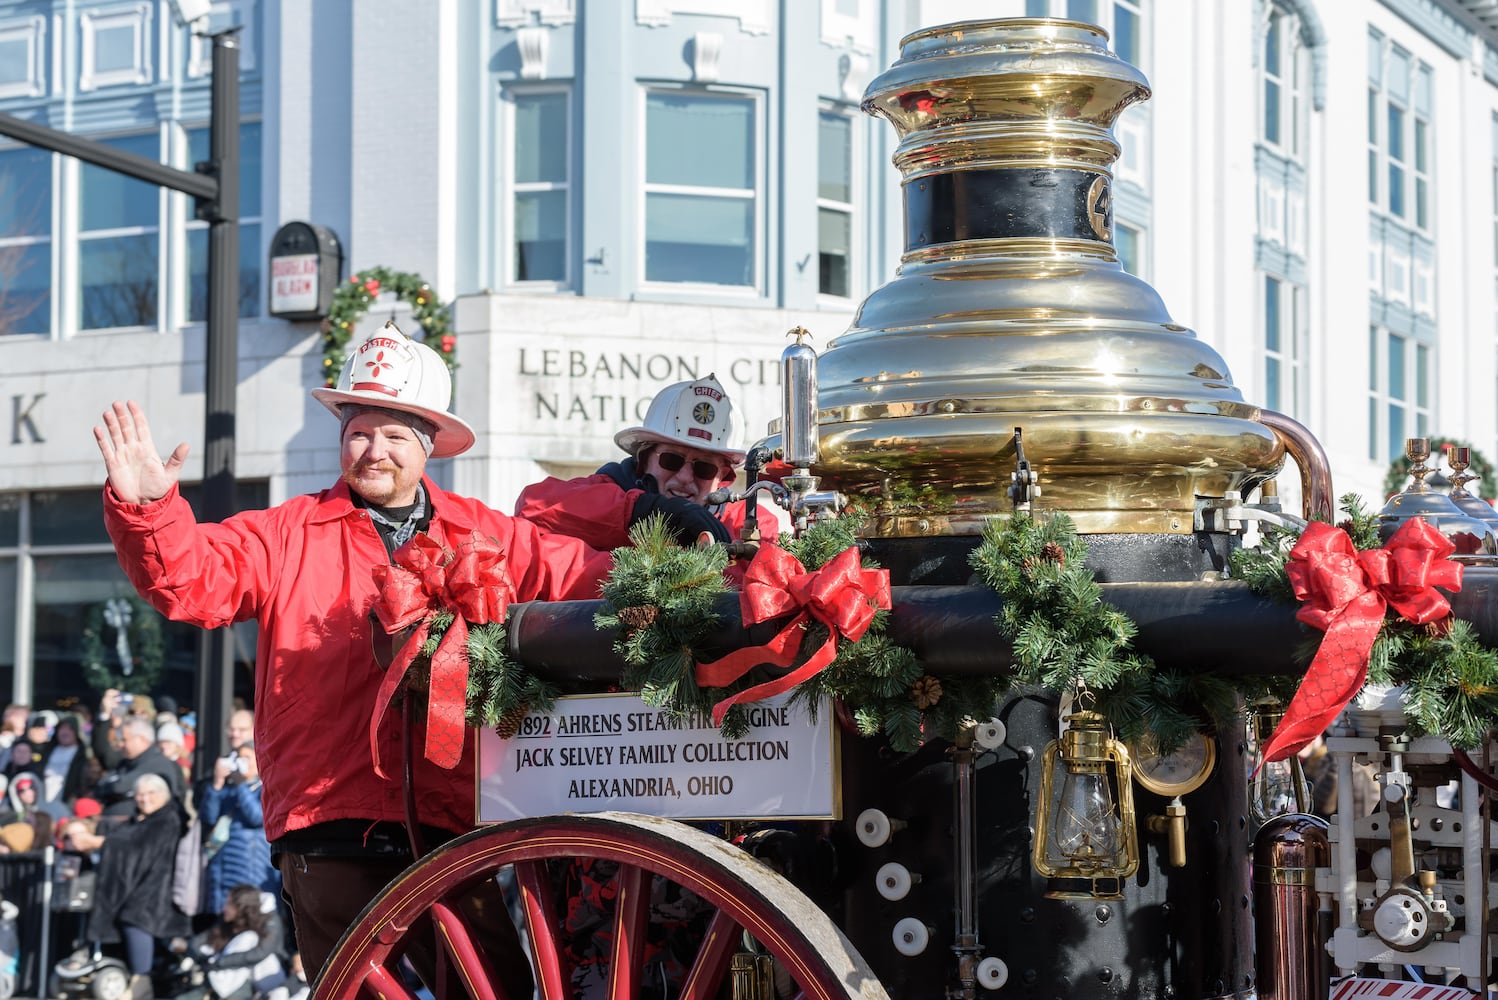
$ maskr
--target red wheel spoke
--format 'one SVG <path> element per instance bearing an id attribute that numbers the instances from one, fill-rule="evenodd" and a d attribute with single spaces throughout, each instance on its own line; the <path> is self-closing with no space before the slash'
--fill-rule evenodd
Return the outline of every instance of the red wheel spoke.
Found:
<path id="1" fill-rule="evenodd" d="M 888 1000 L 872 971 L 822 911 L 777 875 L 702 831 L 667 820 L 622 812 L 519 819 L 454 839 L 402 873 L 370 905 L 327 960 L 312 1000 L 418 1000 L 395 970 L 402 954 L 425 960 L 434 944 L 439 974 L 433 983 L 439 1000 L 529 1000 L 518 985 L 524 976 L 512 931 L 528 953 L 539 1000 L 572 1000 L 573 947 L 584 948 L 604 982 L 608 1000 L 631 1000 L 644 995 L 650 932 L 675 933 L 676 923 L 653 924 L 651 900 L 657 887 L 689 894 L 704 905 L 703 921 L 689 915 L 692 928 L 706 926 L 680 987 L 682 1000 L 718 1000 L 742 934 L 750 934 L 795 984 L 796 1000 Z M 508 869 L 514 873 L 524 925 L 512 928 L 509 909 L 500 902 L 496 876 Z M 560 872 L 593 872 L 563 900 Z M 615 869 L 614 882 L 598 883 L 598 862 Z M 607 956 L 587 950 L 612 930 Z M 590 914 L 611 912 L 611 923 L 586 924 Z M 569 939 L 572 916 L 581 917 L 579 942 Z"/>
<path id="2" fill-rule="evenodd" d="M 652 878 L 648 871 L 633 865 L 621 865 L 615 877 L 617 890 L 612 953 L 610 959 L 610 997 L 614 1000 L 633 1000 L 641 995 Z"/>
<path id="3" fill-rule="evenodd" d="M 683 983 L 680 1000 L 711 1000 L 718 995 L 722 981 L 727 974 L 737 945 L 740 929 L 734 920 L 721 910 L 717 910 L 706 930 L 692 966 Z"/>
<path id="4" fill-rule="evenodd" d="M 571 1000 L 555 916 L 556 912 L 549 873 L 544 860 L 516 862 L 514 869 L 524 911 L 537 987 L 541 1000 Z"/>
<path id="5" fill-rule="evenodd" d="M 439 901 L 432 906 L 431 915 L 437 927 L 438 938 L 449 959 L 451 971 L 460 978 L 472 1000 L 511 1000 L 504 993 L 502 984 L 486 954 L 475 942 L 472 931 L 462 913 L 444 903 Z"/>
<path id="6" fill-rule="evenodd" d="M 417 996 L 405 986 L 399 975 L 381 965 L 376 964 L 370 967 L 362 982 L 362 991 L 377 1000 L 418 1000 Z"/>

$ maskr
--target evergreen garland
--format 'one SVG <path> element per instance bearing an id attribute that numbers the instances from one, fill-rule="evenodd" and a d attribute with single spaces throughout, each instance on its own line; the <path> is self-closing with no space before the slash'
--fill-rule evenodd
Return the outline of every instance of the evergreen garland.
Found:
<path id="1" fill-rule="evenodd" d="M 646 703 L 680 716 L 707 715 L 719 701 L 766 679 L 755 670 L 726 688 L 701 688 L 695 681 L 695 663 L 714 658 L 705 646 L 719 623 L 715 604 L 729 589 L 722 576 L 727 557 L 721 547 L 683 548 L 676 545 L 660 518 L 650 518 L 631 529 L 632 548 L 616 550 L 613 570 L 603 589 L 608 608 L 595 617 L 596 626 L 621 630 L 614 648 L 627 663 L 622 686 L 639 691 Z M 933 736 L 953 738 L 966 721 L 992 716 L 1003 682 L 984 678 L 927 677 L 912 653 L 886 637 L 888 612 L 879 612 L 859 642 L 839 638 L 836 657 L 828 667 L 793 690 L 791 700 L 806 705 L 813 718 L 824 698 L 838 698 L 850 708 L 858 730 L 866 736 L 883 732 L 897 751 L 911 751 Z M 857 542 L 858 514 L 818 522 L 796 540 L 782 535 L 782 544 L 809 570 L 816 570 Z M 827 635 L 826 626 L 814 621 L 805 626 L 797 665 L 821 646 Z M 731 706 L 720 729 L 726 738 L 739 738 L 748 732 L 743 705 Z"/>
<path id="2" fill-rule="evenodd" d="M 1085 567 L 1086 547 L 1068 516 L 1058 513 L 1039 518 L 1019 512 L 1009 518 L 991 520 L 969 560 L 981 579 L 999 594 L 1004 606 L 995 623 L 1014 648 L 1013 685 L 1082 692 L 1123 741 L 1150 738 L 1166 753 L 1181 746 L 1192 735 L 1232 716 L 1241 690 L 1222 678 L 1160 670 L 1150 659 L 1130 650 L 1137 629 L 1127 615 L 1105 603 L 1093 573 Z"/>
<path id="3" fill-rule="evenodd" d="M 394 271 L 385 267 L 373 267 L 354 274 L 337 288 L 323 325 L 323 373 L 326 387 L 334 387 L 348 355 L 348 342 L 358 322 L 383 292 L 392 292 L 412 306 L 412 317 L 423 332 L 413 338 L 436 350 L 451 372 L 456 369 L 455 346 L 456 341 L 449 310 L 420 275 Z"/>
<path id="4" fill-rule="evenodd" d="M 1483 746 L 1490 730 L 1498 726 L 1498 652 L 1482 645 L 1470 624 L 1452 616 L 1438 628 L 1407 623 L 1390 608 L 1371 650 L 1367 683 L 1404 687 L 1404 712 L 1415 735 L 1436 735 L 1446 740 L 1459 750 Z M 1288 602 L 1296 600 L 1284 569 L 1297 535 L 1293 532 L 1270 528 L 1258 549 L 1243 549 L 1232 555 L 1232 572 L 1258 593 Z M 1339 500 L 1348 518 L 1339 524 L 1360 551 L 1379 547 L 1376 516 L 1366 512 L 1359 497 L 1350 493 Z M 1320 633 L 1310 635 L 1302 656 L 1308 663 L 1320 642 Z"/>
<path id="5" fill-rule="evenodd" d="M 164 656 L 163 617 L 144 601 L 133 595 L 110 599 L 123 602 L 129 613 L 126 635 L 132 665 L 130 674 L 125 674 L 119 664 L 117 653 L 118 629 L 106 620 L 106 609 L 111 601 L 102 601 L 90 608 L 81 637 L 81 662 L 86 682 L 97 692 L 113 689 L 134 694 L 150 694 L 161 672 Z"/>

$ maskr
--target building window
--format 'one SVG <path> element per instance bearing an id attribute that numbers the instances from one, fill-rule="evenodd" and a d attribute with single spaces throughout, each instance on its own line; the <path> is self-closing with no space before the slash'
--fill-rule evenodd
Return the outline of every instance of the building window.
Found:
<path id="1" fill-rule="evenodd" d="M 819 294 L 848 298 L 852 295 L 851 265 L 853 236 L 852 149 L 853 122 L 848 116 L 824 110 L 819 117 L 818 171 L 818 230 Z"/>
<path id="2" fill-rule="evenodd" d="M 85 330 L 127 327 L 156 327 L 158 315 L 160 188 L 92 164 L 79 164 L 79 215 L 78 256 L 80 327 Z M 105 140 L 111 146 L 152 159 L 159 159 L 159 137 L 153 133 Z"/>
<path id="3" fill-rule="evenodd" d="M 42 149 L 23 147 L 0 151 L 0 334 L 47 334 L 51 326 L 51 303 L 52 155 Z"/>
<path id="4" fill-rule="evenodd" d="M 1303 416 L 1306 402 L 1306 383 L 1304 371 L 1306 311 L 1306 289 L 1276 277 L 1266 275 L 1264 279 L 1264 295 L 1263 306 L 1265 365 L 1265 405 L 1270 409 L 1298 418 Z"/>
<path id="5" fill-rule="evenodd" d="M 1271 6 L 1264 37 L 1260 70 L 1262 82 L 1261 137 L 1265 143 L 1292 157 L 1301 155 L 1302 119 L 1303 109 L 1304 49 L 1300 43 L 1297 20 L 1279 9 Z"/>
<path id="6" fill-rule="evenodd" d="M 1122 59 L 1136 66 L 1141 66 L 1143 58 L 1141 32 L 1143 0 L 1026 0 L 1025 9 L 1026 17 L 1061 17 L 1097 25 L 1109 32 L 1113 51 Z"/>
<path id="7" fill-rule="evenodd" d="M 757 102 L 751 95 L 650 90 L 646 96 L 646 157 L 644 205 L 644 277 L 647 282 L 685 282 L 726 286 L 757 287 L 759 148 L 757 137 Z"/>
<path id="8" fill-rule="evenodd" d="M 1144 277 L 1142 270 L 1143 264 L 1142 258 L 1144 237 L 1143 230 L 1126 224 L 1114 222 L 1114 235 L 1116 252 L 1123 270 L 1140 277 Z"/>
<path id="9" fill-rule="evenodd" d="M 84 631 L 107 599 L 133 595 L 104 529 L 98 489 L 0 492 L 0 688 L 7 701 L 27 702 L 40 707 L 55 706 L 89 690 L 83 667 Z M 194 704 L 199 672 L 198 653 L 200 630 L 190 625 L 162 620 L 163 669 L 151 694 L 171 694 L 182 704 Z M 269 491 L 266 481 L 240 480 L 237 495 L 243 509 L 266 507 Z M 252 660 L 257 626 L 252 623 L 236 624 L 234 647 Z M 252 700 L 253 664 L 242 658 L 235 669 L 235 693 Z M 196 483 L 182 484 L 182 496 L 200 512 L 201 486 Z"/>
<path id="10" fill-rule="evenodd" d="M 567 91 L 527 92 L 509 94 L 512 105 L 512 155 L 511 168 L 512 203 L 510 238 L 510 280 L 517 282 L 547 282 L 562 286 L 568 282 L 567 236 L 569 231 L 570 101 Z"/>
<path id="11" fill-rule="evenodd" d="M 1428 437 L 1431 424 L 1431 348 L 1425 344 L 1374 326 L 1369 331 L 1369 459 L 1378 462 L 1389 462 L 1403 454 L 1407 437 Z"/>
<path id="12" fill-rule="evenodd" d="M 1432 142 L 1433 70 L 1374 31 L 1369 38 L 1370 79 L 1368 95 L 1369 203 L 1422 230 L 1428 230 L 1432 222 L 1429 174 Z"/>
<path id="13" fill-rule="evenodd" d="M 1491 129 L 1492 166 L 1493 228 L 1494 267 L 1498 269 L 1498 112 L 1492 116 Z"/>
<path id="14" fill-rule="evenodd" d="M 260 307 L 262 264 L 261 239 L 261 123 L 241 123 L 240 134 L 239 268 L 238 315 L 242 318 L 258 316 Z M 187 224 L 189 278 L 188 322 L 206 321 L 208 282 L 208 223 L 190 219 Z M 188 129 L 188 165 L 209 160 L 209 128 Z"/>

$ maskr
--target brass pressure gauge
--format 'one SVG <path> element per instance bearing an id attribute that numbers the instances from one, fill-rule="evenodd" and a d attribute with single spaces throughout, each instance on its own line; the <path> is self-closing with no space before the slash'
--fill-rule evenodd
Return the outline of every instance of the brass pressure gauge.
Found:
<path id="1" fill-rule="evenodd" d="M 1205 733 L 1196 732 L 1182 746 L 1167 754 L 1160 753 L 1151 740 L 1139 741 L 1130 746 L 1134 778 L 1145 789 L 1163 797 L 1172 798 L 1190 793 L 1205 783 L 1215 766 L 1216 752 L 1215 741 Z"/>

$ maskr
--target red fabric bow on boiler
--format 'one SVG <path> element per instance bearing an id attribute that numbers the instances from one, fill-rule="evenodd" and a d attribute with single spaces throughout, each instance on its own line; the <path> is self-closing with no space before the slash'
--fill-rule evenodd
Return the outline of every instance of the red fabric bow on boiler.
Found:
<path id="1" fill-rule="evenodd" d="M 475 532 L 452 552 L 426 534 L 418 534 L 395 552 L 393 565 L 374 567 L 373 578 L 380 592 L 373 609 L 386 631 L 393 634 L 415 626 L 382 679 L 370 728 L 371 749 L 376 773 L 384 777 L 377 740 L 378 729 L 399 686 L 429 635 L 433 614 L 444 609 L 455 616 L 431 657 L 425 757 L 449 770 L 459 763 L 466 733 L 465 713 L 468 672 L 467 638 L 470 624 L 479 625 L 503 620 L 516 592 L 506 568 L 506 554 L 495 542 Z"/>
<path id="2" fill-rule="evenodd" d="M 838 635 L 855 642 L 862 637 L 878 610 L 891 608 L 889 576 L 887 569 L 862 569 L 856 545 L 845 550 L 817 571 L 808 571 L 792 554 L 777 545 L 761 545 L 745 574 L 740 600 L 743 625 L 749 626 L 794 613 L 795 617 L 766 645 L 741 649 L 715 661 L 696 665 L 696 680 L 701 687 L 727 687 L 757 665 L 790 668 L 799 653 L 803 628 L 813 618 L 829 627 L 828 639 L 800 667 L 777 679 L 741 691 L 713 706 L 713 721 L 718 726 L 732 704 L 765 699 L 788 690 L 824 669 L 835 660 Z"/>
<path id="3" fill-rule="evenodd" d="M 1370 653 L 1389 606 L 1408 622 L 1421 625 L 1445 619 L 1451 611 L 1447 598 L 1434 588 L 1461 590 L 1463 566 L 1448 559 L 1456 548 L 1443 534 L 1420 518 L 1407 519 L 1382 548 L 1358 552 L 1345 531 L 1317 521 L 1309 524 L 1292 550 L 1285 571 L 1302 605 L 1296 618 L 1326 634 L 1283 719 L 1263 749 L 1263 762 L 1287 759 L 1320 735 L 1361 689 L 1366 678 Z"/>

